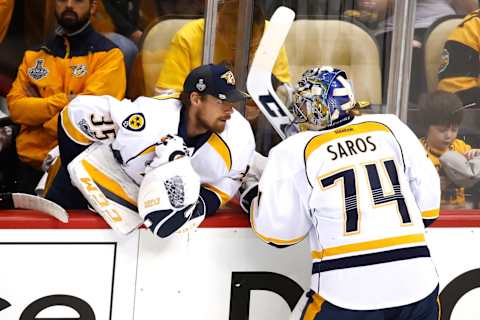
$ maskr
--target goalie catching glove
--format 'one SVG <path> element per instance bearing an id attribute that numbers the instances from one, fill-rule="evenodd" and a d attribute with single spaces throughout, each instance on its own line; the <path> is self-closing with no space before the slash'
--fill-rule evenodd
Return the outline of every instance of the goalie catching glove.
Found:
<path id="1" fill-rule="evenodd" d="M 203 220 L 205 216 L 204 204 L 199 200 L 200 184 L 200 178 L 191 165 L 190 157 L 181 137 L 168 136 L 156 149 L 156 157 L 146 169 L 146 175 L 141 184 L 138 199 L 138 208 L 140 216 L 145 220 L 144 224 L 157 236 L 164 238 L 177 231 L 185 231 L 197 227 Z"/>

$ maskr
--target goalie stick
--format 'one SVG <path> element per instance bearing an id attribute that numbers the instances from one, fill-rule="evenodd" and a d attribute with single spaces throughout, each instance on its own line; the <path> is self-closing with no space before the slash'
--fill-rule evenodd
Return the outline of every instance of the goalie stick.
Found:
<path id="1" fill-rule="evenodd" d="M 51 201 L 41 197 L 28 194 L 20 193 L 0 193 L 0 209 L 29 209 L 38 211 L 49 215 L 54 217 L 63 223 L 67 223 L 69 218 L 67 213 L 62 207 L 55 203 Z"/>
<path id="2" fill-rule="evenodd" d="M 254 57 L 247 79 L 247 89 L 249 94 L 266 118 L 282 139 L 284 139 L 294 133 L 299 132 L 293 121 L 293 116 L 274 90 L 271 79 L 272 71 L 278 55 L 292 25 L 296 13 L 289 8 L 281 6 L 275 11 L 270 20 L 270 22 L 263 35 Z"/>

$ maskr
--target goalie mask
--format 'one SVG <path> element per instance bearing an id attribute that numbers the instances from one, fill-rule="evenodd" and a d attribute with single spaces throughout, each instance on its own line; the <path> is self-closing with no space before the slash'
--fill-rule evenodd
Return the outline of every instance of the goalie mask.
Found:
<path id="1" fill-rule="evenodd" d="M 354 107 L 355 103 L 351 86 L 344 71 L 330 67 L 322 67 L 320 68 L 311 68 L 304 72 L 295 89 L 291 111 L 295 118 L 295 122 L 306 127 L 308 130 L 318 130 L 331 127 L 346 121 L 352 117 L 349 111 Z"/>

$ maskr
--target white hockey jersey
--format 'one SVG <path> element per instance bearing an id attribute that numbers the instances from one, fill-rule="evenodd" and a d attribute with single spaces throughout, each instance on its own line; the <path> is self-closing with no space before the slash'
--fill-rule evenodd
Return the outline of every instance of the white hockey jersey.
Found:
<path id="1" fill-rule="evenodd" d="M 440 187 L 438 175 L 417 138 L 409 128 L 394 115 L 366 115 L 355 117 L 350 123 L 327 131 L 305 132 L 294 135 L 271 150 L 267 164 L 259 184 L 259 194 L 251 207 L 251 224 L 258 236 L 267 242 L 279 245 L 291 245 L 309 236 L 313 263 L 311 288 L 329 302 L 344 308 L 358 310 L 380 309 L 408 304 L 422 299 L 432 292 L 438 284 L 437 274 L 425 240 L 423 219 L 433 219 L 438 216 L 440 201 Z"/>
<path id="2" fill-rule="evenodd" d="M 176 99 L 165 99 L 140 97 L 133 102 L 127 99 L 120 101 L 109 96 L 78 96 L 62 111 L 61 124 L 68 137 L 78 144 L 87 145 L 96 141 L 102 141 L 111 142 L 111 147 L 117 160 L 121 163 L 124 170 L 138 185 L 143 178 L 145 167 L 153 158 L 155 154 L 155 145 L 167 134 L 182 136 L 186 141 L 186 122 L 182 115 L 182 107 L 180 101 Z M 203 187 L 215 193 L 223 205 L 237 192 L 255 148 L 254 136 L 250 124 L 235 110 L 227 122 L 223 132 L 207 134 L 195 141 L 191 147 L 192 155 L 192 166 L 199 175 Z"/>

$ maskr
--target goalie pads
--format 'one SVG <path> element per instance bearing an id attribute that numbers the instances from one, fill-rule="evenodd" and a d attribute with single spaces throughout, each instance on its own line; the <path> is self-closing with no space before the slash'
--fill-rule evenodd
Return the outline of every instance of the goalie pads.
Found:
<path id="1" fill-rule="evenodd" d="M 137 203 L 138 187 L 124 171 L 114 157 L 109 145 L 100 143 L 94 143 L 78 156 L 68 165 L 68 169 L 72 184 L 78 188 L 89 204 L 110 226 L 114 230 L 125 235 L 130 233 L 143 224 L 143 220 L 137 212 Z"/>
<path id="2" fill-rule="evenodd" d="M 182 157 L 182 158 L 172 161 L 147 171 L 147 173 L 141 184 L 138 199 L 138 208 L 140 216 L 144 218 L 144 224 L 156 235 L 162 238 L 167 237 L 177 231 L 185 231 L 197 227 L 203 220 L 205 216 L 204 204 L 198 203 L 200 188 L 200 178 L 193 168 L 189 157 Z"/>
<path id="3" fill-rule="evenodd" d="M 441 164 L 447 176 L 456 186 L 461 187 L 468 188 L 473 186 L 480 181 L 480 157 L 476 157 L 468 161 L 465 156 L 458 152 L 454 151 L 446 151 L 439 159 Z"/>

